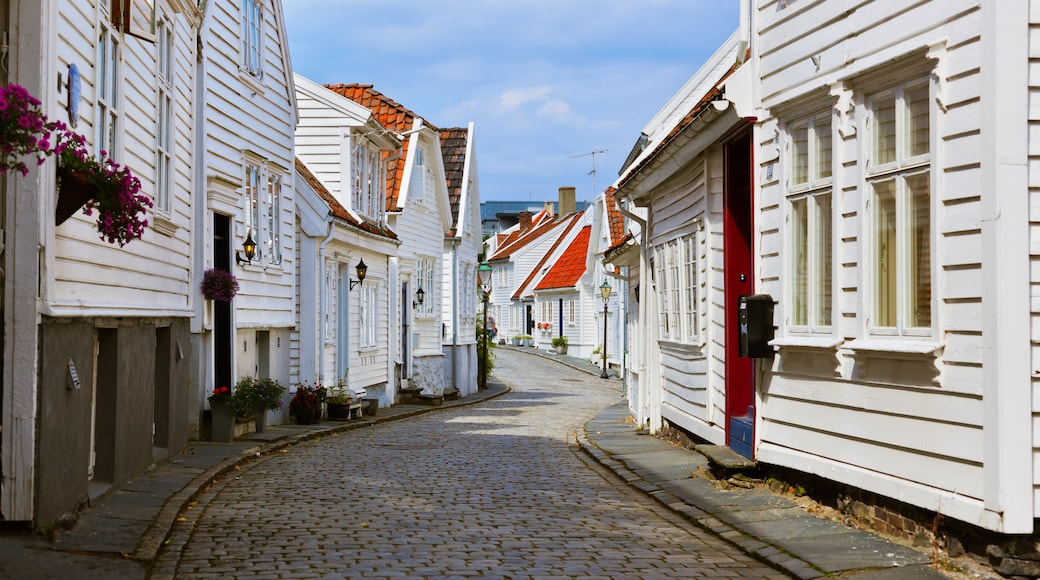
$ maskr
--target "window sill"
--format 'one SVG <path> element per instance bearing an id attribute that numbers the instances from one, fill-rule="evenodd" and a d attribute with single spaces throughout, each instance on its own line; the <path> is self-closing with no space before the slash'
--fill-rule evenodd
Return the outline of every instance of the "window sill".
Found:
<path id="1" fill-rule="evenodd" d="M 909 340 L 873 338 L 851 340 L 843 346 L 843 350 L 848 350 L 867 355 L 876 354 L 898 354 L 923 357 L 934 356 L 944 346 L 941 342 L 918 340 Z"/>
<path id="2" fill-rule="evenodd" d="M 247 70 L 243 68 L 239 68 L 239 79 L 257 95 L 263 95 L 266 90 L 263 79 L 263 76 L 258 77 Z"/>
<path id="3" fill-rule="evenodd" d="M 808 335 L 786 335 L 769 341 L 769 345 L 781 348 L 796 348 L 809 349 L 832 350 L 837 349 L 844 341 L 840 338 L 832 336 Z"/>
<path id="4" fill-rule="evenodd" d="M 164 215 L 157 213 L 154 214 L 150 224 L 153 230 L 160 234 L 171 237 L 175 235 L 179 228 L 174 222 Z"/>

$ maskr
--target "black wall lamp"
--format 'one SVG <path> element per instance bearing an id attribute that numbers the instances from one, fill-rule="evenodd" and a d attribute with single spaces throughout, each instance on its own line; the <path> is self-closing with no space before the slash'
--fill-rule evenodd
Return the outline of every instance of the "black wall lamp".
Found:
<path id="1" fill-rule="evenodd" d="M 349 290 L 353 290 L 356 285 L 361 284 L 364 280 L 366 276 L 367 272 L 367 266 L 364 262 L 362 257 L 358 264 L 355 269 L 356 269 L 357 280 L 349 279 Z"/>
<path id="2" fill-rule="evenodd" d="M 416 299 L 414 303 L 413 302 L 413 307 L 418 306 L 422 306 L 424 302 L 425 295 L 425 291 L 420 287 L 416 292 Z"/>
<path id="3" fill-rule="evenodd" d="M 251 235 L 251 229 L 247 231 L 247 236 L 243 244 L 242 250 L 236 252 L 236 262 L 240 265 L 243 263 L 251 264 L 252 259 L 256 256 L 257 245 Z"/>

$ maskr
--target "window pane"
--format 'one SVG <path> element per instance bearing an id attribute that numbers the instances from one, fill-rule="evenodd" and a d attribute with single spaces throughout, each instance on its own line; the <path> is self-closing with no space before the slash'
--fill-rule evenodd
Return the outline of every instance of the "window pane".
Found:
<path id="1" fill-rule="evenodd" d="M 907 126 L 907 144 L 909 157 L 928 154 L 930 149 L 929 142 L 929 88 L 927 84 L 923 84 L 905 91 L 904 98 L 906 104 Z"/>
<path id="2" fill-rule="evenodd" d="M 809 161 L 808 148 L 808 129 L 807 125 L 803 125 L 792 130 L 791 135 L 791 145 L 792 153 L 791 170 L 792 174 L 791 179 L 791 184 L 795 185 L 807 183 L 808 179 L 808 165 Z"/>
<path id="3" fill-rule="evenodd" d="M 906 177 L 909 202 L 909 236 L 908 261 L 910 273 L 908 306 L 911 310 L 908 324 L 913 327 L 931 327 L 931 300 L 932 296 L 931 279 L 930 224 L 930 199 L 929 176 L 926 172 Z"/>
<path id="4" fill-rule="evenodd" d="M 894 162 L 896 158 L 896 112 L 895 99 L 893 93 L 886 93 L 875 97 L 873 110 L 875 118 L 874 127 L 874 151 L 875 165 L 881 165 Z"/>
<path id="5" fill-rule="evenodd" d="M 814 129 L 816 140 L 814 169 L 813 173 L 814 179 L 825 179 L 831 177 L 832 173 L 832 144 L 831 123 L 829 118 L 822 118 L 817 120 Z"/>
<path id="6" fill-rule="evenodd" d="M 896 290 L 897 271 L 896 256 L 896 206 L 895 183 L 892 179 L 874 183 L 875 217 L 874 226 L 875 305 L 874 324 L 879 327 L 895 327 L 897 319 L 896 314 L 897 303 Z"/>
<path id="7" fill-rule="evenodd" d="M 793 274 L 792 279 L 792 302 L 791 323 L 796 326 L 804 326 L 808 324 L 808 299 L 808 225 L 807 202 L 806 198 L 802 198 L 792 201 L 792 213 L 791 217 L 792 231 Z"/>
<path id="8" fill-rule="evenodd" d="M 831 319 L 832 277 L 832 225 L 831 194 L 820 194 L 815 197 L 814 236 L 816 248 L 815 256 L 814 313 L 814 324 L 821 326 L 829 326 L 833 323 Z"/>

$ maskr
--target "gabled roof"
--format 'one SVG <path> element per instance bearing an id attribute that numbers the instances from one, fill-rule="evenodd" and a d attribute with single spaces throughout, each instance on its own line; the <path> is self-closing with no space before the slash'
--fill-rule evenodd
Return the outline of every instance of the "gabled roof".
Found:
<path id="1" fill-rule="evenodd" d="M 606 211 L 609 229 L 609 245 L 604 254 L 607 255 L 618 248 L 625 245 L 633 237 L 631 232 L 625 229 L 624 217 L 619 210 L 617 203 L 616 189 L 613 187 L 608 187 L 604 192 L 604 203 L 606 207 Z"/>
<path id="2" fill-rule="evenodd" d="M 536 286 L 534 290 L 572 289 L 586 272 L 586 261 L 591 232 L 591 226 L 587 225 L 580 230 L 571 243 L 551 267 L 549 271 Z"/>
<path id="3" fill-rule="evenodd" d="M 452 216 L 452 226 L 447 233 L 446 237 L 455 237 L 460 226 L 460 206 L 464 184 L 464 178 L 468 140 L 468 129 L 464 128 L 441 129 L 441 147 L 447 187 Z"/>
<path id="4" fill-rule="evenodd" d="M 370 110 L 381 125 L 391 131 L 399 134 L 412 130 L 416 119 L 422 120 L 422 125 L 435 130 L 439 130 L 427 122 L 424 118 L 373 88 L 371 84 L 337 84 L 325 85 L 328 89 L 356 102 Z M 408 150 L 408 140 L 403 140 L 400 155 L 388 163 L 386 197 L 388 211 L 396 211 L 404 176 L 405 162 Z"/>
<path id="5" fill-rule="evenodd" d="M 501 239 L 498 248 L 487 261 L 507 259 L 516 251 L 524 247 L 558 224 L 560 220 L 551 218 L 548 213 L 544 210 L 532 217 L 532 225 L 527 231 L 521 231 L 517 225 Z"/>
<path id="6" fill-rule="evenodd" d="M 512 299 L 521 299 L 524 295 L 529 293 L 528 287 L 537 279 L 539 274 L 562 243 L 568 239 L 569 232 L 580 222 L 583 212 L 575 212 L 562 217 L 558 220 L 552 220 L 549 225 L 555 227 L 566 221 L 565 229 L 558 235 L 551 246 L 542 256 L 539 261 L 531 271 L 522 284 L 518 285 L 516 290 L 512 296 Z"/>
<path id="7" fill-rule="evenodd" d="M 319 195 L 328 206 L 331 214 L 346 225 L 374 235 L 396 240 L 398 235 L 387 227 L 359 219 L 342 205 L 311 171 L 301 159 L 295 158 L 295 167 L 298 175 Z"/>

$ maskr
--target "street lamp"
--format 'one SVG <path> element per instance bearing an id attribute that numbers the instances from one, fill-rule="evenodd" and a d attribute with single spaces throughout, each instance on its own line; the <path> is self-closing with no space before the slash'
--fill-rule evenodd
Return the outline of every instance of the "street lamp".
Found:
<path id="1" fill-rule="evenodd" d="M 484 260 L 477 269 L 478 278 L 482 294 L 483 308 L 483 321 L 481 341 L 482 349 L 480 364 L 479 389 L 486 389 L 487 384 L 488 342 L 490 338 L 487 326 L 487 316 L 489 297 L 492 287 L 492 269 Z"/>
<path id="2" fill-rule="evenodd" d="M 602 372 L 599 378 L 609 378 L 607 371 L 607 331 L 608 303 L 612 290 L 612 288 L 605 278 L 603 283 L 599 288 L 604 306 L 604 315 L 603 322 L 604 326 L 603 343 L 603 355 Z"/>

